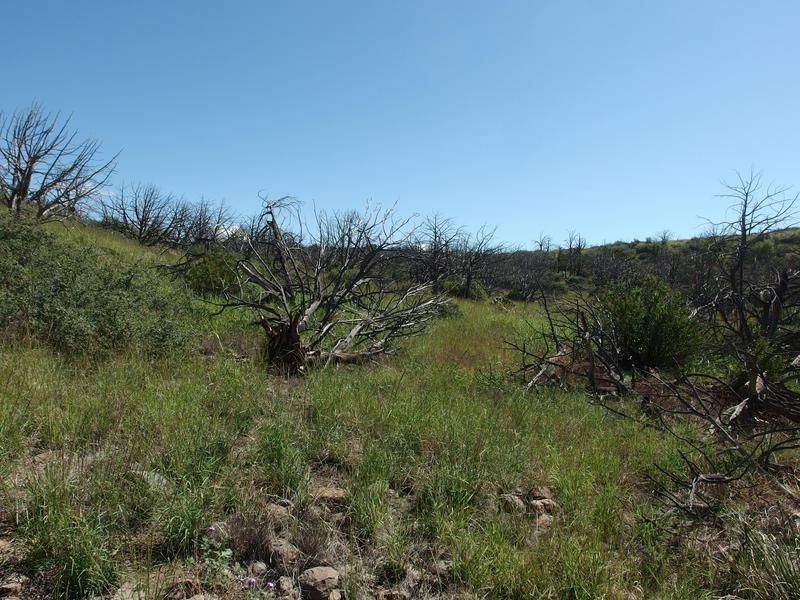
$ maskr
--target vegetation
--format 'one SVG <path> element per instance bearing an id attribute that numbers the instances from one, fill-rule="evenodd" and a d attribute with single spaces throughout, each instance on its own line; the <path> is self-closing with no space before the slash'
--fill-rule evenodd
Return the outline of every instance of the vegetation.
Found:
<path id="1" fill-rule="evenodd" d="M 132 185 L 104 198 L 92 219 L 78 220 L 108 176 L 111 163 L 96 163 L 94 142 L 75 145 L 58 120 L 35 107 L 0 124 L 7 138 L 23 149 L 44 149 L 24 155 L 67 179 L 22 181 L 7 157 L 0 173 L 0 193 L 8 209 L 0 215 L 0 596 L 182 600 L 206 593 L 231 598 L 377 598 L 686 599 L 794 599 L 800 589 L 797 524 L 800 423 L 800 275 L 792 198 L 782 189 L 763 189 L 753 173 L 728 188 L 736 214 L 700 239 L 671 242 L 666 231 L 655 240 L 590 248 L 576 231 L 558 248 L 543 236 L 533 252 L 504 249 L 486 228 L 472 236 L 440 216 L 415 225 L 387 210 L 315 215 L 311 230 L 292 198 L 266 203 L 259 217 L 237 227 L 224 204 L 186 202 L 151 185 Z"/>

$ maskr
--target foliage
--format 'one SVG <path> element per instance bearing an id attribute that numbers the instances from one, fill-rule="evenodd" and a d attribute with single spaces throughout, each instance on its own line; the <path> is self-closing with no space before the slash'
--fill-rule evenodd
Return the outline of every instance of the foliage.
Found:
<path id="1" fill-rule="evenodd" d="M 207 245 L 203 244 L 194 245 L 188 249 L 182 262 L 176 265 L 175 269 L 187 283 L 192 290 L 203 297 L 222 296 L 232 290 L 237 281 L 236 277 L 235 266 L 239 259 L 238 255 L 229 251 L 220 243 L 212 243 Z"/>
<path id="2" fill-rule="evenodd" d="M 654 276 L 645 276 L 638 285 L 630 287 L 617 284 L 602 296 L 602 305 L 609 319 L 622 355 L 622 363 L 630 367 L 675 369 L 687 366 L 699 353 L 701 342 L 700 330 L 681 294 Z"/>
<path id="3" fill-rule="evenodd" d="M 183 347 L 190 336 L 190 302 L 187 296 L 149 267 L 120 261 L 114 255 L 64 242 L 27 218 L 2 215 L 0 219 L 0 329 L 8 339 L 30 335 L 59 350 L 87 354 L 132 349 L 153 354 Z"/>

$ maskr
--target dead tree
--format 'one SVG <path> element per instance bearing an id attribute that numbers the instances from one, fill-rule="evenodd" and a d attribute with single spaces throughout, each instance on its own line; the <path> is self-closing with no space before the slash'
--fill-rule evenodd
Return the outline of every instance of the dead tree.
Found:
<path id="1" fill-rule="evenodd" d="M 436 214 L 426 218 L 415 231 L 408 254 L 411 265 L 411 272 L 417 281 L 423 282 L 430 281 L 439 281 L 456 273 L 456 251 L 463 233 L 461 228 L 457 227 L 452 220 Z"/>
<path id="2" fill-rule="evenodd" d="M 239 290 L 225 304 L 253 309 L 266 335 L 265 359 L 283 373 L 292 374 L 301 373 L 311 364 L 327 365 L 334 362 L 354 362 L 388 352 L 399 338 L 420 334 L 446 301 L 443 296 L 431 292 L 432 282 L 407 283 L 389 275 L 390 264 L 408 245 L 410 221 L 396 218 L 391 210 L 369 209 L 361 213 L 316 213 L 313 231 L 306 226 L 293 199 L 285 198 L 266 203 L 254 229 L 256 235 L 248 239 L 249 257 L 239 263 Z"/>
<path id="3" fill-rule="evenodd" d="M 490 277 L 491 266 L 496 257 L 502 252 L 502 247 L 494 241 L 495 230 L 482 226 L 475 234 L 461 234 L 457 241 L 456 248 L 457 272 L 463 279 L 463 288 L 460 293 L 467 298 L 472 298 L 476 282 L 486 284 Z"/>
<path id="4" fill-rule="evenodd" d="M 170 244 L 182 236 L 189 225 L 191 213 L 189 205 L 171 194 L 165 193 L 152 184 L 139 184 L 121 186 L 115 195 L 102 201 L 101 206 L 101 224 L 132 238 L 145 245 Z"/>
<path id="5" fill-rule="evenodd" d="M 113 171 L 116 155 L 106 162 L 98 158 L 100 143 L 90 139 L 79 141 L 76 132 L 68 130 L 70 118 L 61 119 L 59 114 L 48 114 L 35 104 L 28 109 L 8 115 L 0 114 L 0 198 L 8 210 L 17 214 L 29 208 L 39 220 L 55 220 L 74 214 L 104 187 Z"/>
<path id="6" fill-rule="evenodd" d="M 787 266 L 765 267 L 757 265 L 753 259 L 753 247 L 774 232 L 794 225 L 797 196 L 787 194 L 788 188 L 763 186 L 759 174 L 751 172 L 747 175 L 737 174 L 737 182 L 727 186 L 728 192 L 721 197 L 734 201 L 730 209 L 735 214 L 731 220 L 711 223 L 710 248 L 716 259 L 715 274 L 708 283 L 710 301 L 699 310 L 706 314 L 713 334 L 715 353 L 735 359 L 740 366 L 738 378 L 730 383 L 741 390 L 744 402 L 742 414 L 746 416 L 753 410 L 779 410 L 800 415 L 800 397 L 789 384 L 797 380 L 797 376 L 790 364 L 800 353 L 800 271 Z M 770 394 L 758 390 L 758 381 L 763 382 Z"/>

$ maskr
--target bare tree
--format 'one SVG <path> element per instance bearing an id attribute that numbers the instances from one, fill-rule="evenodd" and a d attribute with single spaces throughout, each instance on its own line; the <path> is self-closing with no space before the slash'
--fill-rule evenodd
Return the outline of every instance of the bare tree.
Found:
<path id="1" fill-rule="evenodd" d="M 122 187 L 112 197 L 104 199 L 101 204 L 101 221 L 104 225 L 136 240 L 145 245 L 170 244 L 183 234 L 190 221 L 190 207 L 174 195 L 162 192 L 155 185 L 139 183 Z"/>
<path id="2" fill-rule="evenodd" d="M 193 245 L 200 244 L 207 246 L 213 243 L 225 241 L 238 229 L 234 227 L 235 217 L 231 209 L 222 201 L 214 202 L 202 197 L 200 201 L 186 206 L 186 217 L 182 226 L 176 233 L 174 243 L 178 245 Z"/>
<path id="3" fill-rule="evenodd" d="M 462 234 L 462 229 L 454 224 L 452 220 L 437 214 L 426 218 L 416 230 L 412 240 L 410 255 L 412 265 L 411 269 L 414 277 L 419 281 L 438 281 L 454 274 L 456 265 L 455 256 Z"/>
<path id="4" fill-rule="evenodd" d="M 489 229 L 484 225 L 474 234 L 462 234 L 459 238 L 457 244 L 457 273 L 464 279 L 462 294 L 468 298 L 472 297 L 476 281 L 485 285 L 491 277 L 490 268 L 492 262 L 502 250 L 502 246 L 494 242 L 495 229 Z"/>
<path id="5" fill-rule="evenodd" d="M 226 306 L 247 307 L 255 311 L 267 337 L 266 359 L 284 373 L 302 373 L 307 365 L 357 361 L 389 351 L 398 338 L 421 333 L 430 319 L 437 315 L 445 300 L 441 295 L 431 294 L 431 282 L 407 284 L 387 275 L 389 264 L 409 244 L 409 221 L 396 218 L 391 210 L 369 209 L 362 213 L 316 213 L 313 232 L 306 227 L 295 200 L 285 198 L 266 203 L 250 239 L 250 257 L 239 263 L 240 281 L 238 293 L 228 299 Z M 287 222 L 295 226 L 294 233 L 285 229 Z"/>
<path id="6" fill-rule="evenodd" d="M 51 220 L 74 214 L 104 186 L 112 173 L 116 156 L 107 161 L 98 160 L 100 143 L 90 139 L 79 141 L 76 132 L 69 131 L 70 118 L 61 119 L 59 113 L 54 114 L 45 113 L 39 105 L 35 104 L 28 109 L 8 115 L 0 113 L 0 199 L 9 210 L 18 213 L 31 206 L 37 218 Z"/>

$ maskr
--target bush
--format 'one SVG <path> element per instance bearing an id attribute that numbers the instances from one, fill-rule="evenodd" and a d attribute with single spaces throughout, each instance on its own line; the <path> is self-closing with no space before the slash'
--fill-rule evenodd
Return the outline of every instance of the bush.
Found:
<path id="1" fill-rule="evenodd" d="M 160 353 L 183 347 L 190 336 L 191 310 L 190 298 L 150 267 L 126 263 L 113 253 L 106 254 L 96 248 L 82 248 L 63 241 L 28 219 L 0 215 L 0 332 L 7 338 L 31 336 L 58 350 L 86 354 L 132 349 L 152 353 Z"/>
<path id="2" fill-rule="evenodd" d="M 222 296 L 235 285 L 237 281 L 235 267 L 240 257 L 234 253 L 227 250 L 220 244 L 215 243 L 208 246 L 198 245 L 190 248 L 177 268 L 191 289 L 204 297 L 215 296 Z"/>
<path id="3" fill-rule="evenodd" d="M 622 364 L 628 367 L 676 369 L 688 365 L 697 355 L 700 349 L 701 339 L 697 322 L 691 317 L 691 313 L 680 293 L 672 289 L 656 277 L 647 275 L 639 285 L 631 287 L 620 285 L 614 287 L 603 296 L 602 303 L 622 354 Z"/>

